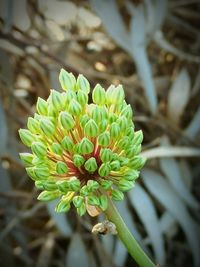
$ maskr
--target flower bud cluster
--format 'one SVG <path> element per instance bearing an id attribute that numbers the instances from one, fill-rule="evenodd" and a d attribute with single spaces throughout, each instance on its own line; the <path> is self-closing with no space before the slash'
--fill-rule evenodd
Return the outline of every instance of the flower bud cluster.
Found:
<path id="1" fill-rule="evenodd" d="M 92 97 L 93 103 L 88 104 L 88 96 L 90 92 L 90 84 L 84 76 L 79 74 L 77 80 L 72 73 L 69 73 L 62 69 L 59 76 L 59 80 L 63 91 L 62 93 L 52 89 L 47 102 L 39 97 L 36 106 L 37 112 L 34 117 L 28 119 L 27 129 L 20 129 L 19 134 L 22 141 L 26 146 L 30 147 L 32 153 L 21 153 L 20 156 L 26 167 L 28 175 L 34 180 L 36 187 L 42 191 L 38 197 L 39 200 L 48 201 L 59 198 L 59 201 L 55 211 L 60 212 L 67 212 L 73 204 L 77 210 L 78 214 L 82 216 L 87 211 L 92 217 L 107 209 L 108 201 L 108 196 L 115 200 L 122 200 L 125 192 L 131 189 L 139 175 L 139 172 L 146 160 L 140 156 L 141 148 L 143 137 L 142 131 L 135 131 L 131 116 L 133 116 L 131 106 L 126 104 L 124 91 L 121 85 L 116 86 L 112 85 L 105 91 L 98 83 L 92 91 Z"/>

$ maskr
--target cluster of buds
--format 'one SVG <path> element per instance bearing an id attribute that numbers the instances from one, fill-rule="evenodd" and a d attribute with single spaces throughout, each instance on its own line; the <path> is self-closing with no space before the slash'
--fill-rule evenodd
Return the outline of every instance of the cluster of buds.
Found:
<path id="1" fill-rule="evenodd" d="M 123 88 L 119 84 L 116 88 L 113 84 L 105 91 L 98 83 L 92 91 L 92 97 L 93 103 L 88 104 L 88 96 L 90 92 L 90 85 L 87 79 L 82 75 L 78 75 L 77 81 L 72 73 L 69 73 L 62 69 L 59 76 L 59 81 L 64 92 L 60 93 L 52 89 L 47 102 L 39 97 L 36 105 L 37 113 L 32 117 L 28 118 L 27 129 L 20 129 L 19 134 L 22 141 L 25 145 L 31 148 L 32 153 L 20 153 L 20 156 L 26 167 L 27 174 L 35 181 L 35 186 L 42 191 L 38 197 L 39 200 L 48 201 L 59 198 L 56 208 L 56 212 L 65 212 L 69 210 L 72 203 L 77 210 L 78 214 L 82 216 L 86 211 L 92 216 L 98 215 L 101 212 L 106 210 L 108 205 L 108 196 L 115 200 L 122 200 L 125 192 L 132 188 L 136 179 L 139 175 L 139 171 L 145 163 L 145 159 L 140 156 L 141 148 L 141 143 L 143 139 L 142 131 L 134 131 L 134 125 L 132 121 L 132 109 L 126 102 Z"/>

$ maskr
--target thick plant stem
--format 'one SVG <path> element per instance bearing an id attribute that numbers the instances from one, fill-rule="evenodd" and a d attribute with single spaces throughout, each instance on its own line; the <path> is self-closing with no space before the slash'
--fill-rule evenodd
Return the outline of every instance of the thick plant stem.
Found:
<path id="1" fill-rule="evenodd" d="M 115 224 L 120 240 L 121 240 L 127 249 L 130 254 L 134 259 L 140 267 L 157 267 L 145 253 L 132 235 L 129 230 L 119 213 L 113 203 L 111 199 L 109 197 L 109 202 L 107 210 L 105 211 L 106 217 L 107 215 L 108 220 Z"/>

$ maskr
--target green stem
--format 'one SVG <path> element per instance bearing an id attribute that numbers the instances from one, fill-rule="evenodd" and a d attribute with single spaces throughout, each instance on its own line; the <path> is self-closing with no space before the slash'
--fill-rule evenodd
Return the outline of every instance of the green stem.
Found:
<path id="1" fill-rule="evenodd" d="M 123 243 L 132 257 L 133 257 L 140 267 L 154 267 L 156 266 L 151 260 L 145 253 L 139 245 L 135 239 L 130 232 L 128 228 L 117 210 L 110 198 L 109 197 L 109 202 L 107 210 L 105 211 L 106 217 L 107 215 L 108 220 L 115 224 L 118 234 L 118 235 L 120 239 Z"/>

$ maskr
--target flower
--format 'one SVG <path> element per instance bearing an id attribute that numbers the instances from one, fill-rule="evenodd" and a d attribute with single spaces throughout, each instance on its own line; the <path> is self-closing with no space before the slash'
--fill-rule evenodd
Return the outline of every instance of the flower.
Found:
<path id="1" fill-rule="evenodd" d="M 126 103 L 125 99 L 124 91 L 121 85 L 116 86 L 112 85 L 105 91 L 98 83 L 94 88 L 92 94 L 93 103 L 88 104 L 88 96 L 90 92 L 90 84 L 83 75 L 79 75 L 76 81 L 73 74 L 69 73 L 62 69 L 60 73 L 59 78 L 63 92 L 52 90 L 47 101 L 39 98 L 36 106 L 37 112 L 34 117 L 28 119 L 27 129 L 20 129 L 19 134 L 22 141 L 25 145 L 31 148 L 32 153 L 20 153 L 21 160 L 24 162 L 28 174 L 35 182 L 36 187 L 42 191 L 38 197 L 39 200 L 48 201 L 59 198 L 59 201 L 55 211 L 60 212 L 64 212 L 68 211 L 73 203 L 79 215 L 83 215 L 87 211 L 92 217 L 107 209 L 108 201 L 108 196 L 115 200 L 122 200 L 125 192 L 131 189 L 139 175 L 139 171 L 145 163 L 145 159 L 140 156 L 141 148 L 141 143 L 143 139 L 142 131 L 134 131 L 134 125 L 132 121 L 132 111 L 131 106 Z"/>

